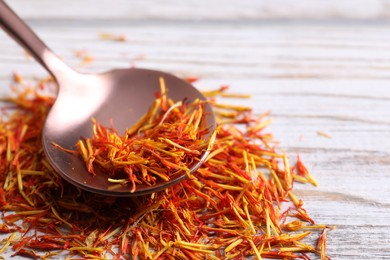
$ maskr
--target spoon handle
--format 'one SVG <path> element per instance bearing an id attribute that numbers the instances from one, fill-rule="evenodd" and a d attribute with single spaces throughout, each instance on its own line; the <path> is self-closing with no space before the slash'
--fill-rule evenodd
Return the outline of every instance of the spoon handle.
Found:
<path id="1" fill-rule="evenodd" d="M 27 51 L 58 81 L 64 75 L 77 73 L 69 67 L 48 48 L 45 44 L 30 28 L 3 0 L 0 0 L 0 26 L 16 41 Z"/>

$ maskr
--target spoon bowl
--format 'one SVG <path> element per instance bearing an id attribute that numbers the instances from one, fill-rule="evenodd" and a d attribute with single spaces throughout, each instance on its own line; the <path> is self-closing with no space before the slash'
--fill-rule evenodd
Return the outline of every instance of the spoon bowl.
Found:
<path id="1" fill-rule="evenodd" d="M 107 179 L 107 175 L 99 172 L 94 176 L 89 173 L 81 157 L 64 151 L 52 145 L 56 144 L 65 149 L 75 150 L 75 145 L 79 139 L 91 137 L 93 133 L 91 119 L 96 118 L 102 125 L 110 125 L 112 121 L 114 126 L 119 133 L 123 133 L 146 113 L 155 98 L 155 93 L 160 91 L 159 78 L 163 78 L 167 87 L 169 97 L 174 101 L 181 101 L 186 98 L 190 103 L 196 99 L 207 100 L 200 92 L 190 84 L 183 80 L 168 73 L 153 70 L 133 68 L 112 70 L 108 72 L 96 75 L 79 73 L 71 69 L 58 58 L 14 12 L 1 0 L 0 1 L 0 25 L 50 73 L 58 84 L 58 94 L 54 104 L 47 117 L 42 134 L 42 143 L 45 154 L 53 169 L 69 182 L 83 189 L 96 193 L 113 196 L 137 196 L 152 193 L 166 188 L 183 180 L 188 176 L 185 172 L 181 172 L 171 177 L 169 181 L 159 180 L 154 186 L 142 185 L 137 185 L 135 192 L 130 192 L 131 187 L 123 185 L 112 189 L 112 184 Z M 210 131 L 204 138 L 208 140 L 216 126 L 215 118 L 210 104 L 206 102 L 204 122 Z M 188 166 L 191 173 L 195 172 L 205 160 L 208 154 L 206 150 L 201 155 L 198 162 Z"/>
<path id="2" fill-rule="evenodd" d="M 142 195 L 158 191 L 176 183 L 186 178 L 187 174 L 183 172 L 171 177 L 169 181 L 160 180 L 152 186 L 138 184 L 135 193 L 128 192 L 132 188 L 128 186 L 117 186 L 112 190 L 113 184 L 107 181 L 107 176 L 103 173 L 93 176 L 88 172 L 83 160 L 79 157 L 56 148 L 51 144 L 55 143 L 66 149 L 75 149 L 76 142 L 82 137 L 88 137 L 92 136 L 91 118 L 95 118 L 104 125 L 110 125 L 111 120 L 115 128 L 120 133 L 124 133 L 127 128 L 137 122 L 153 102 L 155 98 L 154 94 L 160 91 L 159 80 L 160 76 L 164 78 L 170 98 L 177 101 L 181 100 L 185 97 L 190 97 L 189 102 L 198 99 L 204 100 L 203 95 L 188 83 L 170 74 L 158 71 L 132 68 L 115 70 L 99 75 L 82 75 L 76 80 L 75 85 L 64 84 L 65 87 L 61 87 L 55 103 L 49 113 L 43 131 L 43 147 L 50 164 L 64 178 L 75 185 L 86 190 L 102 194 L 120 196 Z M 213 128 L 215 124 L 210 105 L 206 104 L 205 109 L 206 115 L 205 120 L 207 125 Z M 199 162 L 190 166 L 191 174 L 200 166 L 209 153 L 205 151 L 200 158 Z M 209 133 L 205 138 L 211 137 Z"/>

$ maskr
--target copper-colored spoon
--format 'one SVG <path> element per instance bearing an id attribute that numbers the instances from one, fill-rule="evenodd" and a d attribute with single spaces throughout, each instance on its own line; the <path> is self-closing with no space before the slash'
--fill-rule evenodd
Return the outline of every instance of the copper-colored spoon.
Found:
<path id="1" fill-rule="evenodd" d="M 93 117 L 104 124 L 108 125 L 111 118 L 119 132 L 124 132 L 126 128 L 134 124 L 148 109 L 154 100 L 154 93 L 159 91 L 159 77 L 164 78 L 171 98 L 176 101 L 188 98 L 190 102 L 196 99 L 206 100 L 204 96 L 190 84 L 172 75 L 163 72 L 143 69 L 117 69 L 97 75 L 78 73 L 62 62 L 37 36 L 4 2 L 0 0 L 0 23 L 4 30 L 9 34 L 43 66 L 54 78 L 58 84 L 59 89 L 57 98 L 46 120 L 43 131 L 42 140 L 45 153 L 51 165 L 64 179 L 81 188 L 92 192 L 116 196 L 130 196 L 148 194 L 165 188 L 187 178 L 185 173 L 179 175 L 168 181 L 159 181 L 155 186 L 139 185 L 134 193 L 129 193 L 130 187 L 123 187 L 110 191 L 111 184 L 107 180 L 107 176 L 102 175 L 90 176 L 82 160 L 76 156 L 62 151 L 52 145 L 53 142 L 67 149 L 74 149 L 75 144 L 80 137 L 88 137 L 92 136 L 91 118 Z M 211 133 L 215 128 L 215 118 L 210 105 L 206 105 L 205 109 L 208 114 L 205 119 Z M 203 163 L 209 153 L 205 151 L 202 155 L 199 162 L 189 166 L 192 174 Z"/>

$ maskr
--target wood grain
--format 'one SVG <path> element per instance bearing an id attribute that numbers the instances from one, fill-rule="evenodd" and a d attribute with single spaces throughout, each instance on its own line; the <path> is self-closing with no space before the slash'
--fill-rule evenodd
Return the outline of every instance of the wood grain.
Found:
<path id="1" fill-rule="evenodd" d="M 307 19 L 355 19 L 359 20 L 376 19 L 390 19 L 390 0 L 329 0 L 325 1 L 319 0 L 275 0 L 271 1 L 241 0 L 212 0 L 208 1 L 190 0 L 183 1 L 177 0 L 160 1 L 156 0 L 139 1 L 135 0 L 102 0 L 98 1 L 88 0 L 81 1 L 76 0 L 60 1 L 42 0 L 36 1 L 32 4 L 25 0 L 13 0 L 9 3 L 16 9 L 20 10 L 20 14 L 27 18 L 40 19 L 44 18 L 86 19 L 128 19 L 135 20 L 139 19 L 196 20 L 202 19 L 217 20 L 247 20 L 290 19 L 294 20 Z"/>
<path id="2" fill-rule="evenodd" d="M 60 7 L 58 2 L 40 0 L 31 5 L 29 1 L 15 0 L 10 4 L 25 17 L 38 33 L 67 63 L 84 71 L 102 71 L 115 67 L 135 66 L 165 70 L 183 76 L 195 75 L 202 79 L 196 84 L 201 90 L 225 84 L 230 85 L 233 92 L 241 92 L 253 94 L 250 100 L 228 100 L 253 107 L 256 113 L 270 111 L 273 122 L 269 129 L 289 154 L 293 161 L 298 152 L 319 183 L 319 188 L 308 185 L 296 185 L 297 195 L 302 198 L 308 211 L 317 222 L 338 226 L 329 235 L 328 251 L 332 259 L 390 259 L 390 46 L 390 24 L 374 21 L 389 18 L 390 1 L 274 1 L 243 1 L 235 5 L 224 4 L 220 1 L 210 1 L 211 8 L 204 8 L 205 1 L 189 1 L 179 6 L 177 1 L 166 1 L 160 5 L 158 1 L 139 2 L 135 1 L 118 1 L 105 12 L 100 12 L 108 1 L 99 1 L 93 9 L 94 1 L 68 1 Z M 0 94 L 5 94 L 10 74 L 14 71 L 30 76 L 46 74 L 35 62 L 26 58 L 23 51 L 4 34 L 0 31 Z M 94 62 L 82 67 L 74 52 L 83 48 L 96 58 Z M 129 41 L 123 42 L 103 41 L 98 35 L 103 32 L 126 35 Z M 330 138 L 319 135 L 318 131 L 330 134 Z M 375 22 L 363 23 L 364 19 L 370 19 Z"/>

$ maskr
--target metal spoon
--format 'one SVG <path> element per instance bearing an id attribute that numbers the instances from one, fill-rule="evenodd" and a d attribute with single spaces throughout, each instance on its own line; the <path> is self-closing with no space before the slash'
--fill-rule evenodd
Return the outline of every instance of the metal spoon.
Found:
<path id="1" fill-rule="evenodd" d="M 159 78 L 163 76 L 171 98 L 176 101 L 186 98 L 190 101 L 197 99 L 205 100 L 204 96 L 190 84 L 170 74 L 158 71 L 132 68 L 128 69 L 117 69 L 97 75 L 78 73 L 63 63 L 4 2 L 0 0 L 0 23 L 4 30 L 12 37 L 40 63 L 54 78 L 58 84 L 59 89 L 57 98 L 47 117 L 44 127 L 42 137 L 43 149 L 51 165 L 64 179 L 81 188 L 93 192 L 107 195 L 120 196 L 127 196 L 142 195 L 158 191 L 184 180 L 187 176 L 184 172 L 166 181 L 161 180 L 153 186 L 139 185 L 134 193 L 129 193 L 130 187 L 124 186 L 114 190 L 109 189 L 112 184 L 107 181 L 107 176 L 101 175 L 92 176 L 88 173 L 83 161 L 78 157 L 60 150 L 52 145 L 53 142 L 67 149 L 74 149 L 75 144 L 80 137 L 92 137 L 91 117 L 108 126 L 111 118 L 118 132 L 124 132 L 126 128 L 134 124 L 148 109 L 154 100 L 154 93 L 159 90 Z M 207 115 L 205 119 L 207 124 L 210 128 L 210 133 L 214 130 L 216 125 L 211 106 L 207 104 L 205 108 Z M 203 163 L 209 153 L 205 151 L 201 156 L 199 162 L 189 166 L 192 174 Z"/>

